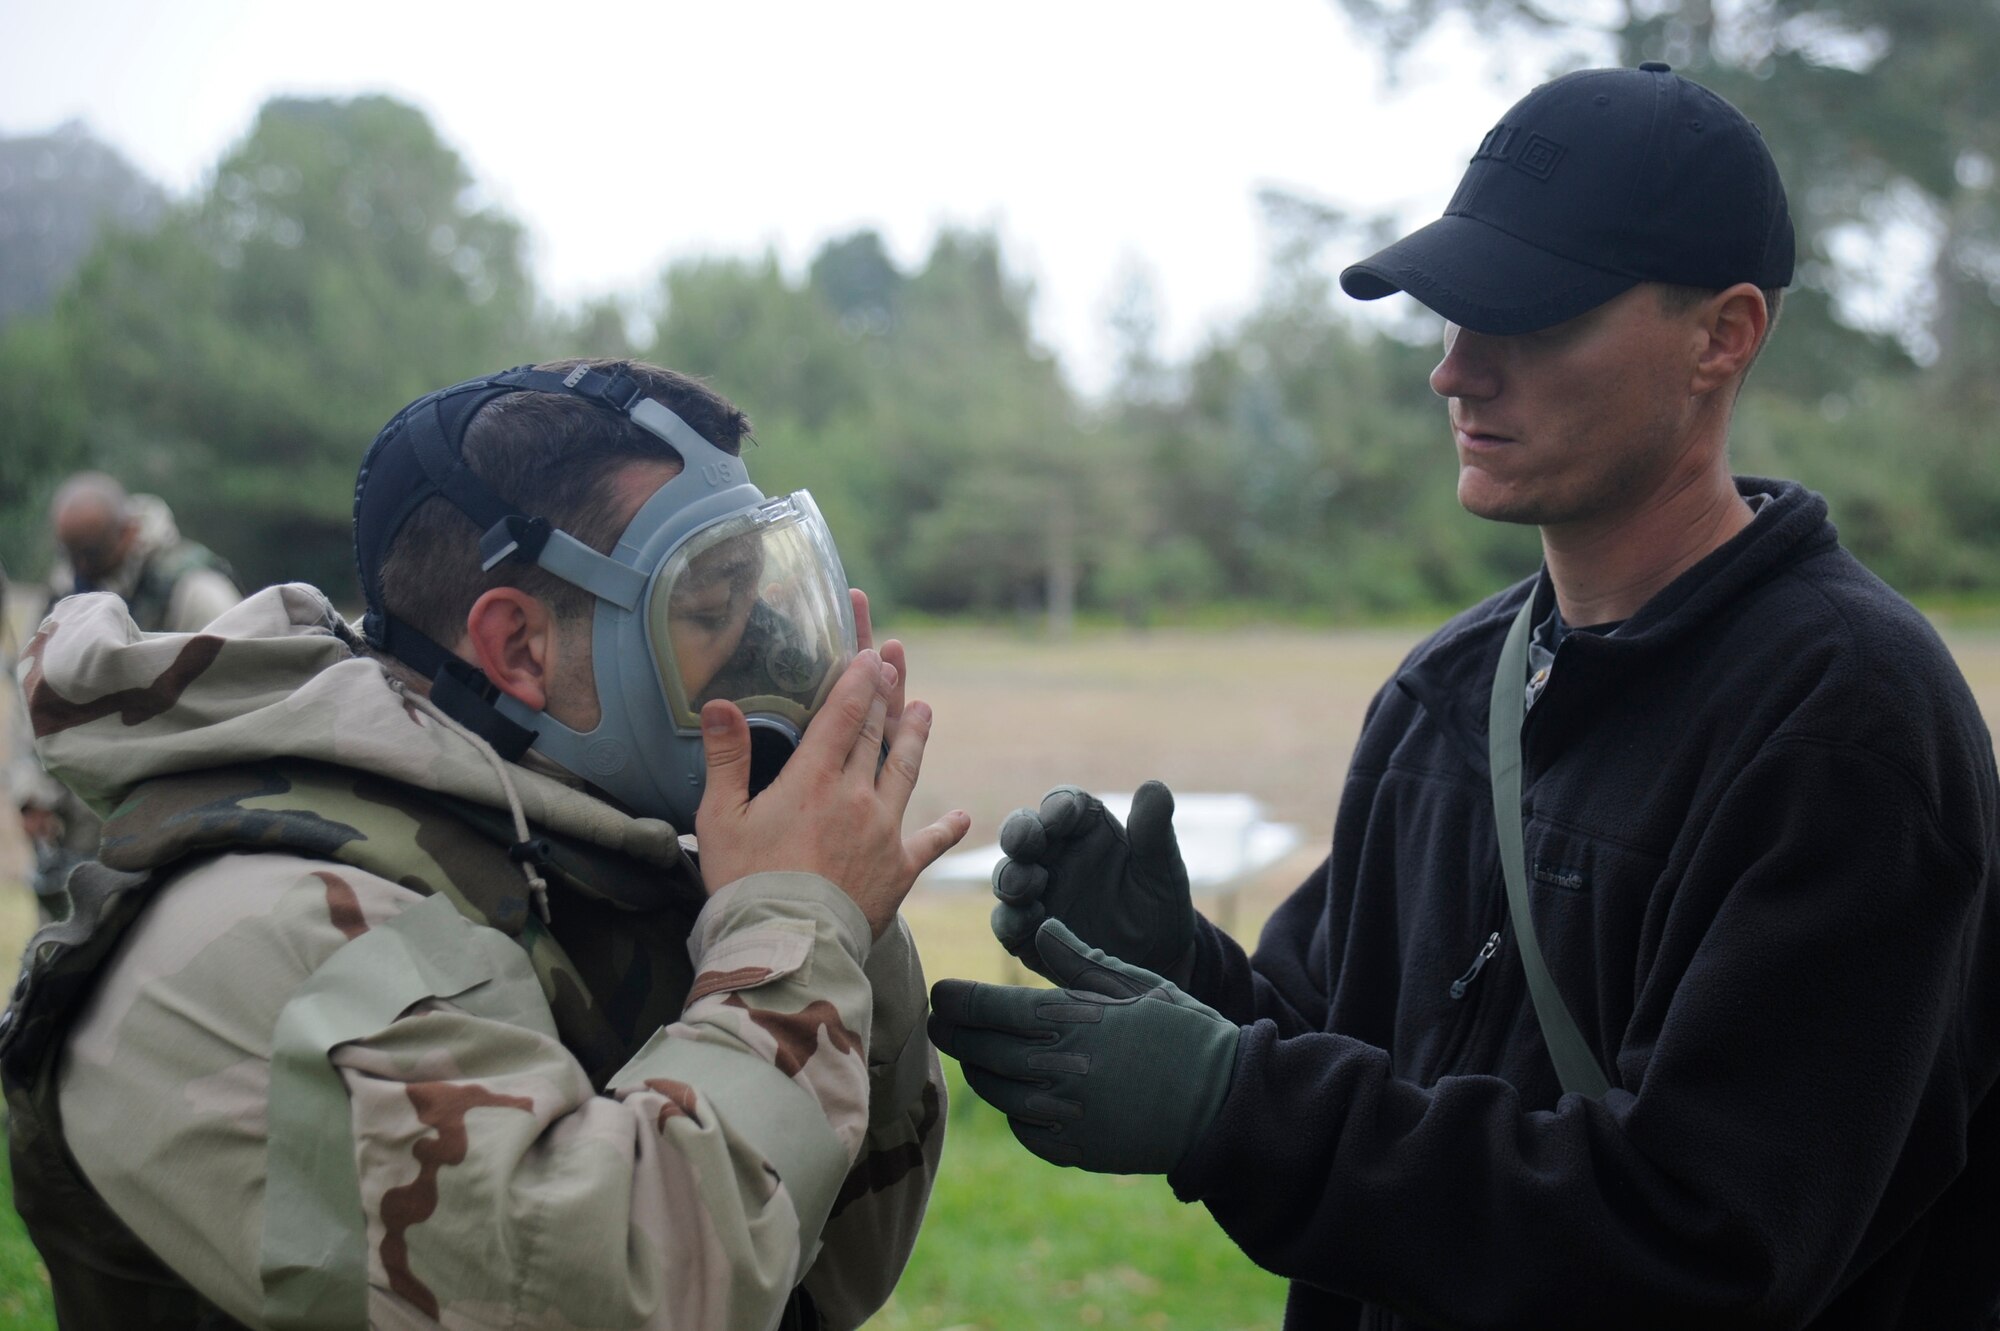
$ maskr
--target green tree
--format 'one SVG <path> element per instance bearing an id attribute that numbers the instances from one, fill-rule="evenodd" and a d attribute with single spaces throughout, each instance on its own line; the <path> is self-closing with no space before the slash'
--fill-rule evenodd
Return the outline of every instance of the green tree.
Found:
<path id="1" fill-rule="evenodd" d="M 886 385 L 875 417 L 901 508 L 912 515 L 906 531 L 886 532 L 883 559 L 915 602 L 940 609 L 999 608 L 1040 611 L 1056 635 L 1067 633 L 1090 574 L 1130 515 L 1130 468 L 1113 435 L 1086 432 L 1081 412 L 1054 359 L 1034 344 L 1030 328 L 1031 287 L 1007 275 L 993 235 L 946 230 L 938 236 L 924 265 L 900 291 L 895 320 L 878 351 Z"/>
<path id="2" fill-rule="evenodd" d="M 0 350 L 0 380 L 15 377 L 13 356 L 65 361 L 72 400 L 42 405 L 42 416 L 70 422 L 84 411 L 87 459 L 169 499 L 189 533 L 225 552 L 250 584 L 303 577 L 344 596 L 353 594 L 348 529 L 354 469 L 378 427 L 404 402 L 446 382 L 527 359 L 537 341 L 518 225 L 477 201 L 462 163 L 417 110 L 381 96 L 334 101 L 279 98 L 264 106 L 247 138 L 224 158 L 203 195 L 175 208 L 152 233 L 107 235 L 58 302 L 48 327 Z"/>
<path id="3" fill-rule="evenodd" d="M 707 378 L 746 411 L 761 429 L 780 420 L 815 432 L 840 415 L 858 410 L 868 394 L 862 357 L 852 338 L 843 336 L 835 312 L 785 275 L 774 254 L 755 259 L 695 259 L 671 265 L 660 280 L 664 312 L 647 355 L 662 365 Z"/>
<path id="4" fill-rule="evenodd" d="M 1994 186 L 2000 155 L 2000 6 L 1954 0 L 1626 0 L 1609 7 L 1584 0 L 1338 0 L 1362 30 L 1380 41 L 1392 66 L 1447 13 L 1463 13 L 1487 32 L 1544 39 L 1554 71 L 1583 64 L 1663 59 L 1726 96 L 1760 125 L 1787 182 L 1801 241 L 1800 287 L 1832 299 L 1848 321 L 1893 335 L 1922 362 L 1935 361 L 1952 378 L 1982 374 L 2000 316 L 2000 193 Z M 1931 255 L 1926 272 L 1900 289 L 1884 286 L 1885 258 L 1911 248 Z M 1786 362 L 1787 370 L 1802 371 L 1827 345 L 1822 341 Z"/>
<path id="5" fill-rule="evenodd" d="M 1475 521 L 1462 513 L 1455 500 L 1456 468 L 1440 404 L 1427 387 L 1434 349 L 1366 333 L 1338 311 L 1325 270 L 1312 260 L 1318 235 L 1281 243 L 1265 298 L 1239 326 L 1211 342 L 1188 369 L 1184 392 L 1175 400 L 1127 407 L 1126 428 L 1150 443 L 1147 467 L 1159 493 L 1159 537 L 1193 538 L 1212 560 L 1214 581 L 1233 599 L 1264 602 L 1285 613 L 1348 617 L 1448 605 L 1479 597 L 1535 567 L 1533 532 Z M 1162 539 L 1161 556 L 1185 565 L 1186 555 Z"/>
<path id="6" fill-rule="evenodd" d="M 785 275 L 773 254 L 757 259 L 693 259 L 674 264 L 660 278 L 661 315 L 651 342 L 640 349 L 647 359 L 706 380 L 750 414 L 754 430 L 751 463 L 755 481 L 768 494 L 810 489 L 840 543 L 850 580 L 889 600 L 867 534 L 888 517 L 877 499 L 882 461 L 865 420 L 873 387 L 869 364 L 857 342 L 823 301 Z"/>
<path id="7" fill-rule="evenodd" d="M 1784 176 L 1799 237 L 1798 279 L 1739 419 L 1739 465 L 1777 465 L 1827 493 L 1849 544 L 1909 592 L 2000 586 L 1990 515 L 2000 511 L 2000 462 L 1990 448 L 1970 447 L 2000 405 L 2000 387 L 1987 369 L 2000 349 L 2000 83 L 2000 5 L 1949 0 L 1618 0 L 1337 0 L 1362 31 L 1379 42 L 1392 69 L 1448 14 L 1468 18 L 1485 34 L 1543 51 L 1551 74 L 1583 65 L 1662 59 L 1730 99 L 1758 124 Z M 1851 454 L 1847 444 L 1864 428 L 1875 433 Z"/>
<path id="8" fill-rule="evenodd" d="M 1033 345 L 1028 322 L 1030 291 L 1008 277 L 991 235 L 946 231 L 914 274 L 899 270 L 875 233 L 865 231 L 831 241 L 814 257 L 804 281 L 789 279 L 776 260 L 698 260 L 676 264 L 662 277 L 663 315 L 649 353 L 662 364 L 707 377 L 751 413 L 761 445 L 756 470 L 765 489 L 810 488 L 828 513 L 855 578 L 889 606 L 902 603 L 942 612 L 1032 607 L 1062 633 L 1122 517 L 1113 452 L 1086 438 L 1079 410 L 1053 359 Z"/>
<path id="9" fill-rule="evenodd" d="M 17 578 L 42 570 L 47 561 L 47 531 L 42 508 L 62 476 L 80 467 L 88 456 L 90 432 L 90 397 L 78 375 L 78 361 L 68 346 L 67 330 L 59 319 L 45 316 L 16 319 L 0 331 L 0 451 L 6 459 L 0 467 L 0 562 Z"/>

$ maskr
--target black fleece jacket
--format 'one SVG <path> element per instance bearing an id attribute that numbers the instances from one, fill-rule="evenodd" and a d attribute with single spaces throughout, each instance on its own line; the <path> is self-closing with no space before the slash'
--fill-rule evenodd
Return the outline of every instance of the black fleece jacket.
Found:
<path id="1" fill-rule="evenodd" d="M 1960 673 L 1925 619 L 1839 548 L 1822 500 L 1792 483 L 1743 480 L 1744 493 L 1773 495 L 1747 529 L 1653 598 L 1612 637 L 1569 634 L 1523 731 L 1525 838 L 1535 930 L 1564 998 L 1613 1083 L 1603 1100 L 1561 1094 L 1530 1001 L 1505 902 L 1486 770 L 1486 698 L 1504 634 L 1525 595 L 1551 602 L 1545 575 L 1473 607 L 1415 650 L 1373 703 L 1342 794 L 1330 857 L 1269 922 L 1253 960 L 1211 927 L 1201 936 L 1192 990 L 1248 1027 L 1220 1118 L 1170 1178 L 1180 1197 L 1200 1200 L 1255 1261 L 1293 1280 L 1286 1327 L 1658 1327 L 1973 1328 L 2000 1298 L 2000 1119 L 1992 1089 L 2000 1063 L 2000 814 L 1992 742 Z M 1496 932 L 1499 948 L 1475 973 L 1474 959 Z"/>

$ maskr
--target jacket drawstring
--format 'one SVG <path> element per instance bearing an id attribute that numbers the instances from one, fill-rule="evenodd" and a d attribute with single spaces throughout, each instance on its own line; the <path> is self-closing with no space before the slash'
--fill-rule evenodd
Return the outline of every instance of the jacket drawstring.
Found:
<path id="1" fill-rule="evenodd" d="M 542 857 L 541 853 L 515 854 L 521 847 L 536 847 L 539 843 L 532 837 L 517 790 L 507 770 L 507 763 L 488 742 L 473 731 L 449 716 L 426 696 L 409 689 L 400 681 L 390 678 L 390 686 L 406 700 L 450 731 L 471 743 L 490 763 L 506 797 L 517 837 L 517 845 L 509 854 L 521 867 L 541 919 L 546 925 L 552 921 L 546 880 L 538 873 L 536 866 Z"/>

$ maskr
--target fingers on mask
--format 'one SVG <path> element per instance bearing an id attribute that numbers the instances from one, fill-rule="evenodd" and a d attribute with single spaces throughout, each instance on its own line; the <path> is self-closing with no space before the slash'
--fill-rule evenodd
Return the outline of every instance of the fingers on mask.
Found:
<path id="1" fill-rule="evenodd" d="M 740 711 L 732 703 L 712 699 L 702 710 L 703 742 L 706 764 L 705 805 L 730 807 L 747 801 L 750 765 L 750 739 L 748 726 Z"/>

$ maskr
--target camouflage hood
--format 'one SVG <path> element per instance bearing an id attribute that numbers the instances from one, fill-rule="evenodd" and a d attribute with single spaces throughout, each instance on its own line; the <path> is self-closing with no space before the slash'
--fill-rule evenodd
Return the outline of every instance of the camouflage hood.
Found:
<path id="1" fill-rule="evenodd" d="M 661 820 L 629 816 L 605 802 L 519 764 L 504 764 L 504 777 L 487 751 L 421 710 L 393 683 L 322 594 L 302 583 L 266 588 L 225 613 L 199 635 L 140 634 L 117 596 L 102 592 L 61 601 L 23 654 L 19 670 L 38 752 L 49 771 L 107 816 L 140 784 L 165 776 L 251 763 L 304 762 L 344 768 L 505 813 L 510 783 L 529 821 L 546 830 L 665 868 L 681 860 L 675 829 Z"/>

